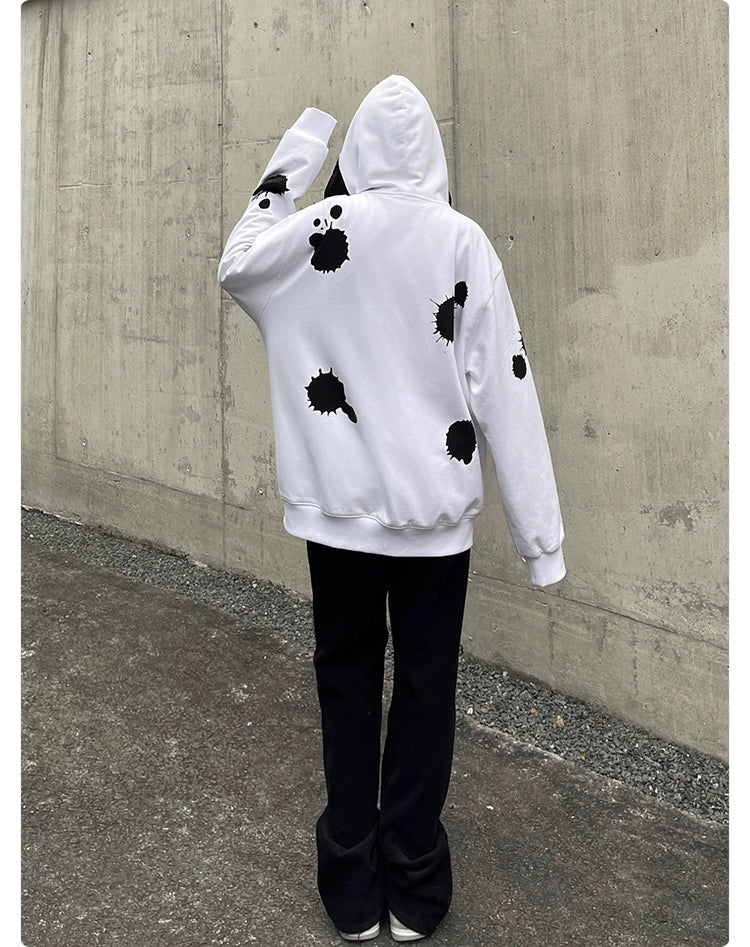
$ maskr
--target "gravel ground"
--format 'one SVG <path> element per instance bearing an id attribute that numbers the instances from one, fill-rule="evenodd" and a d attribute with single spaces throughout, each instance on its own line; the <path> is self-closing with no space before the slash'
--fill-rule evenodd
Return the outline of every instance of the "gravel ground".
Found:
<path id="1" fill-rule="evenodd" d="M 668 742 L 602 713 L 582 702 L 517 677 L 497 665 L 486 665 L 462 653 L 460 658 L 457 697 L 458 712 L 519 741 L 555 754 L 575 766 L 585 767 L 659 797 L 678 808 L 713 822 L 728 823 L 728 766 L 722 761 Z M 106 567 L 222 610 L 279 634 L 282 639 L 310 649 L 314 638 L 310 602 L 268 582 L 245 575 L 229 573 L 198 565 L 183 558 L 106 534 L 97 529 L 66 521 L 38 511 L 23 509 L 22 514 L 22 538 L 43 543 L 47 547 L 70 554 L 87 563 Z M 387 680 L 392 676 L 392 654 L 388 653 Z"/>

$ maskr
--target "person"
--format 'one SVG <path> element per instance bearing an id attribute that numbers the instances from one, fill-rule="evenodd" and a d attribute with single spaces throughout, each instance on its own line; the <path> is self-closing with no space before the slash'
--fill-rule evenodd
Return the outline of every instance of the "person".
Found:
<path id="1" fill-rule="evenodd" d="M 279 487 L 286 531 L 307 542 L 315 636 L 314 664 L 321 715 L 327 804 L 316 824 L 317 884 L 325 909 L 347 942 L 376 938 L 387 909 L 394 940 L 418 940 L 434 932 L 449 909 L 452 893 L 450 851 L 441 813 L 449 785 L 454 741 L 457 668 L 474 524 L 483 502 L 483 476 L 489 449 L 494 461 L 506 522 L 533 584 L 546 587 L 564 577 L 563 529 L 554 474 L 531 368 L 500 260 L 480 226 L 451 207 L 445 156 L 437 123 L 424 96 L 406 76 L 392 75 L 373 87 L 356 110 L 322 200 L 298 211 L 294 202 L 306 193 L 324 164 L 335 119 L 317 108 L 307 108 L 281 139 L 243 215 L 229 236 L 219 266 L 219 283 L 259 326 L 268 358 Z M 393 688 L 381 761 L 381 713 L 388 618 L 394 654 Z"/>

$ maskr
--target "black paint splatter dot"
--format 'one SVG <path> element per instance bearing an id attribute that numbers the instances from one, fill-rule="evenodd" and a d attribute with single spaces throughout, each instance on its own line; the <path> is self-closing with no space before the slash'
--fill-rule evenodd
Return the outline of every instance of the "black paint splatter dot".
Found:
<path id="1" fill-rule="evenodd" d="M 268 209 L 270 206 L 271 201 L 267 198 L 265 198 L 260 201 L 258 206 L 263 209 Z"/>
<path id="2" fill-rule="evenodd" d="M 519 335 L 521 350 L 521 354 L 514 355 L 512 361 L 513 374 L 519 379 L 523 379 L 527 373 L 527 363 L 524 357 L 527 353 L 522 334 L 519 329 Z"/>
<path id="3" fill-rule="evenodd" d="M 284 194 L 288 189 L 287 184 L 287 177 L 283 174 L 276 172 L 268 175 L 264 178 L 253 193 L 253 197 L 257 196 L 262 193 Z"/>
<path id="4" fill-rule="evenodd" d="M 449 456 L 467 465 L 471 462 L 476 446 L 476 436 L 473 424 L 470 420 L 459 420 L 450 425 L 446 435 L 446 445 Z"/>
<path id="5" fill-rule="evenodd" d="M 330 210 L 330 214 L 332 218 L 337 219 L 341 216 L 342 212 L 342 207 L 338 205 L 333 205 Z"/>
<path id="6" fill-rule="evenodd" d="M 348 242 L 347 237 L 343 230 L 328 226 L 324 231 L 313 233 L 309 238 L 309 243 L 315 249 L 311 258 L 312 267 L 321 272 L 332 272 L 339 269 L 348 258 Z M 320 226 L 320 220 L 316 218 L 314 226 Z"/>
<path id="7" fill-rule="evenodd" d="M 512 357 L 513 374 L 519 379 L 523 379 L 526 375 L 527 371 L 527 365 L 523 355 L 519 354 Z"/>
<path id="8" fill-rule="evenodd" d="M 447 298 L 443 303 L 439 304 L 435 317 L 435 328 L 434 333 L 444 340 L 448 344 L 454 341 L 455 331 L 455 305 L 463 306 L 468 295 L 466 282 L 462 281 L 455 284 L 454 291 L 454 296 Z"/>
<path id="9" fill-rule="evenodd" d="M 435 334 L 445 340 L 446 344 L 454 341 L 455 313 L 454 299 L 450 297 L 440 304 L 435 315 Z"/>
<path id="10" fill-rule="evenodd" d="M 353 423 L 357 423 L 357 417 L 355 411 L 346 401 L 346 395 L 343 383 L 334 375 L 332 369 L 324 374 L 320 368 L 318 376 L 313 376 L 306 389 L 310 402 L 311 407 L 318 412 L 327 414 L 334 413 L 341 409 L 344 413 Z"/>

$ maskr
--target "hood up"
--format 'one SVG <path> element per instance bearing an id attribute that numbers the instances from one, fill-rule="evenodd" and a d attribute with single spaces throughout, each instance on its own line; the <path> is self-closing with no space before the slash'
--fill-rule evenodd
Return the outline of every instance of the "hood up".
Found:
<path id="1" fill-rule="evenodd" d="M 345 137 L 338 163 L 347 191 L 352 194 L 372 189 L 392 190 L 449 202 L 447 164 L 439 130 L 427 100 L 410 80 L 400 75 L 392 75 L 379 83 L 366 96 L 355 113 Z"/>

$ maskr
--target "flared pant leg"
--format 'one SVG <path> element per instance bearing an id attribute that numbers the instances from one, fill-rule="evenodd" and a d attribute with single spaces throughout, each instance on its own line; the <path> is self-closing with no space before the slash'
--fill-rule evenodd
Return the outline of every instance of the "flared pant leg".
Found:
<path id="1" fill-rule="evenodd" d="M 309 543 L 308 547 L 316 643 L 314 661 L 321 714 L 327 805 L 317 822 L 318 888 L 325 908 L 339 930 L 354 932 L 368 929 L 380 918 L 384 907 L 383 868 L 379 852 L 378 802 L 384 657 L 387 638 L 386 611 L 386 574 L 382 557 Z"/>
<path id="2" fill-rule="evenodd" d="M 308 542 L 316 639 L 314 660 L 322 720 L 324 765 L 328 795 L 327 805 L 317 824 L 318 886 L 325 908 L 340 931 L 364 930 L 380 918 L 385 903 L 404 924 L 422 933 L 431 934 L 447 911 L 453 894 L 448 840 L 440 818 L 450 779 L 455 728 L 455 695 L 458 654 L 469 567 L 469 551 L 448 557 L 387 557 L 335 549 Z M 394 646 L 394 685 L 380 776 L 380 737 L 387 597 Z"/>
<path id="3" fill-rule="evenodd" d="M 389 581 L 389 608 L 394 654 L 394 688 L 387 723 L 387 736 L 382 760 L 380 838 L 380 848 L 385 864 L 385 896 L 389 907 L 401 922 L 420 933 L 431 934 L 449 909 L 452 895 L 452 874 L 448 839 L 440 817 L 448 790 L 451 773 L 455 731 L 455 701 L 458 659 L 468 577 L 470 551 L 440 558 L 414 558 L 398 563 Z"/>

